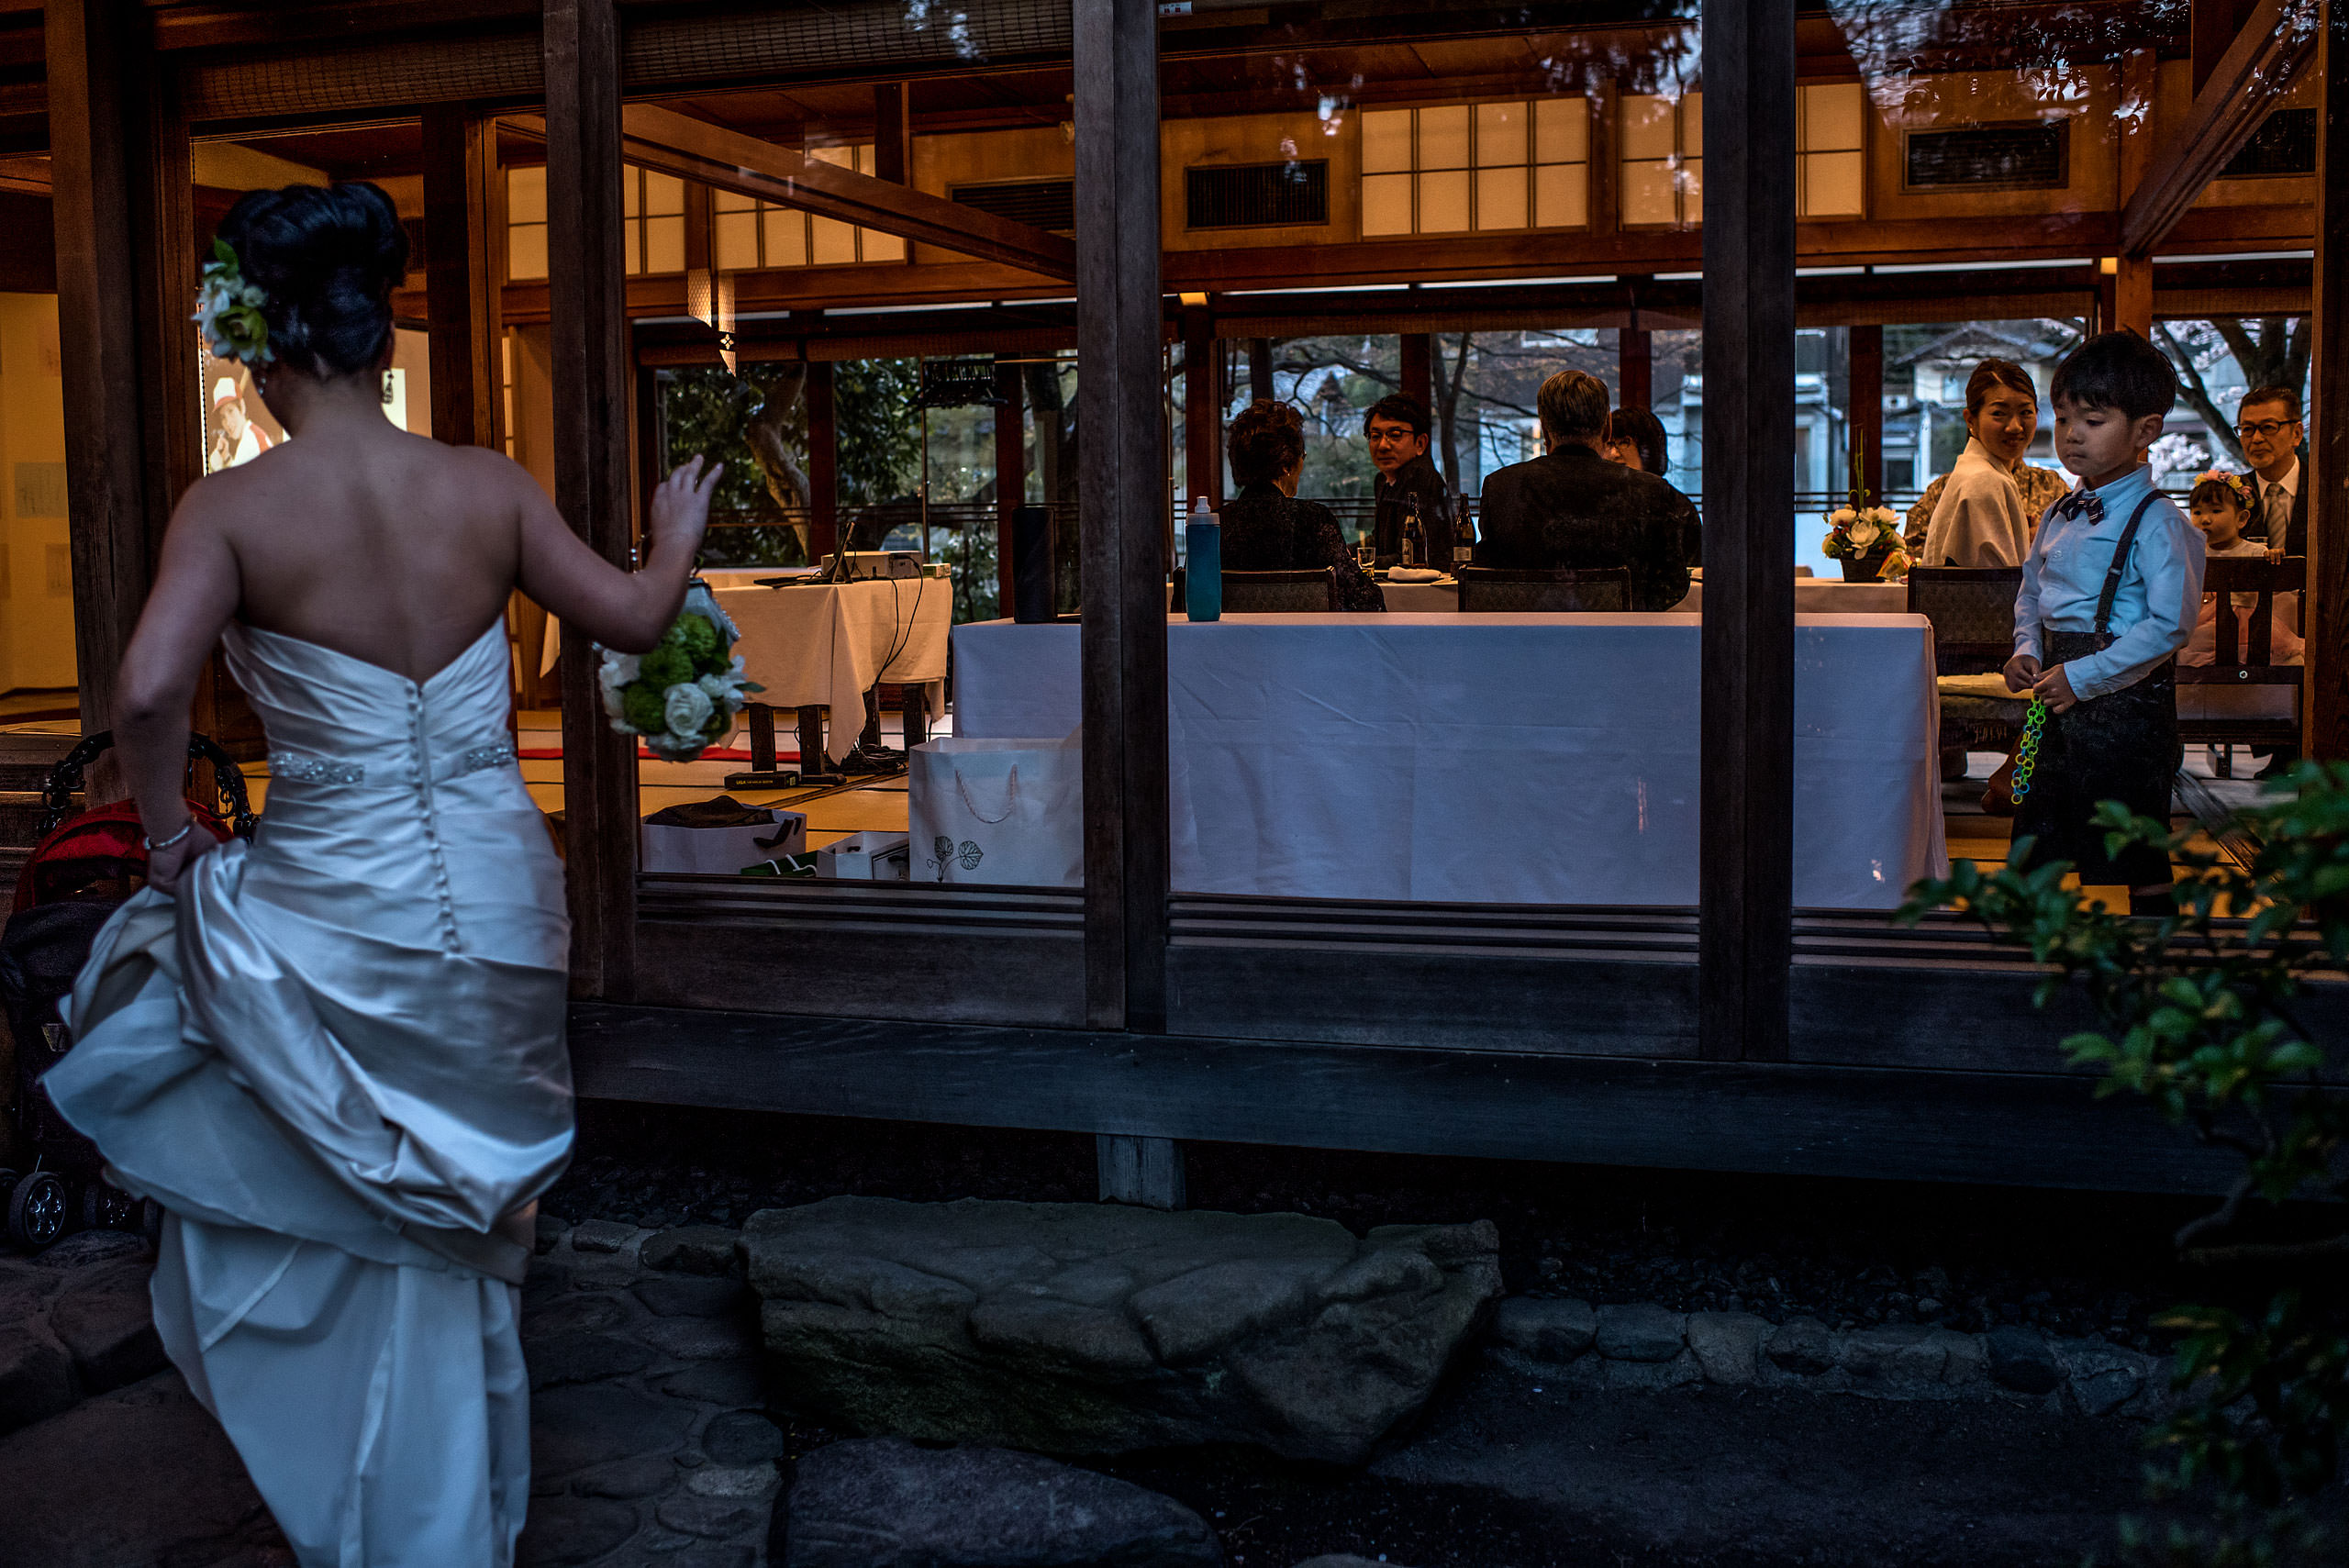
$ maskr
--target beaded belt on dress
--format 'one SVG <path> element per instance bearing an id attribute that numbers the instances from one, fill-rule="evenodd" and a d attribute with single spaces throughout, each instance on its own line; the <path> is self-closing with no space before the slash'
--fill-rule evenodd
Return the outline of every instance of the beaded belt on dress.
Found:
<path id="1" fill-rule="evenodd" d="M 359 762 L 273 751 L 268 758 L 272 780 L 317 784 L 358 784 L 367 781 L 367 765 Z M 443 772 L 436 773 L 433 783 L 445 783 L 468 774 L 516 762 L 517 753 L 510 740 L 473 747 L 458 754 Z"/>

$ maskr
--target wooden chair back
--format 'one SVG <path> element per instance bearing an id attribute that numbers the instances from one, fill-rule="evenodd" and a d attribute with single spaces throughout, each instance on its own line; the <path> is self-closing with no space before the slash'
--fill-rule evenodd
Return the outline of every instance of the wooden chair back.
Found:
<path id="1" fill-rule="evenodd" d="M 1627 568 L 1592 569 L 1512 569 L 1465 567 L 1456 573 L 1463 613 L 1576 613 L 1620 612 L 1629 609 L 1630 573 Z"/>
<path id="2" fill-rule="evenodd" d="M 1908 613 L 1924 616 L 1932 625 L 1937 674 L 1976 673 L 2001 669 L 2013 654 L 2014 607 L 2023 573 L 2021 567 L 1918 567 L 1911 568 L 1908 579 Z"/>
<path id="3" fill-rule="evenodd" d="M 1246 572 L 1226 571 L 1222 573 L 1222 612 L 1229 614 L 1318 613 L 1340 608 L 1334 568 Z"/>
<path id="4" fill-rule="evenodd" d="M 2205 666 L 2180 666 L 2176 678 L 2182 684 L 2245 685 L 2299 685 L 2303 678 L 2302 667 L 2277 663 L 2273 655 L 2274 599 L 2277 593 L 2303 591 L 2306 573 L 2306 558 L 2295 557 L 2274 562 L 2263 558 L 2217 557 L 2205 562 L 2204 594 L 2216 595 L 2214 624 L 2215 646 L 2212 663 Z M 2235 603 L 2242 595 L 2254 598 L 2247 609 Z"/>

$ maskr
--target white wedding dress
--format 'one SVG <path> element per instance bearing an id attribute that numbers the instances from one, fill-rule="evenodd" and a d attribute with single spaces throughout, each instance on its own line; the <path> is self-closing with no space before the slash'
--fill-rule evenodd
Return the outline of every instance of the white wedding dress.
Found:
<path id="1" fill-rule="evenodd" d="M 511 1562 L 529 1493 L 528 1386 L 517 1335 L 518 1291 L 530 1244 L 521 1210 L 561 1173 L 572 1149 L 573 1108 L 564 1028 L 568 931 L 561 866 L 518 773 L 507 731 L 508 649 L 497 625 L 425 684 L 306 640 L 237 625 L 223 639 L 231 667 L 271 738 L 272 781 L 260 833 L 195 862 L 174 898 L 144 890 L 104 927 L 69 1003 L 74 1046 L 45 1080 L 61 1112 L 96 1141 L 123 1187 L 158 1200 L 169 1213 L 152 1289 L 157 1324 L 171 1357 L 224 1426 L 306 1568 L 501 1568 Z"/>

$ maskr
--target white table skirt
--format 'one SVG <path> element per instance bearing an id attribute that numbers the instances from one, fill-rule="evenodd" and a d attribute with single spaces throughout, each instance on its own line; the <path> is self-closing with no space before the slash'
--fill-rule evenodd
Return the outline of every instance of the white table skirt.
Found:
<path id="1" fill-rule="evenodd" d="M 1687 615 L 1388 615 L 1231 616 L 1216 624 L 1169 623 L 1169 740 L 1174 885 L 1177 891 L 1353 899 L 1687 906 L 1697 902 L 1699 620 Z M 1795 899 L 1803 907 L 1892 908 L 1913 880 L 1946 872 L 1936 751 L 1938 715 L 1928 622 L 1905 615 L 1797 618 Z M 958 735 L 980 738 L 1059 738 L 1080 723 L 1078 627 L 989 621 L 955 628 Z"/>
<path id="2" fill-rule="evenodd" d="M 741 634 L 735 651 L 742 655 L 749 678 L 765 688 L 754 700 L 783 710 L 822 705 L 833 709 L 826 748 L 840 756 L 863 728 L 862 694 L 880 681 L 920 684 L 933 718 L 941 715 L 953 595 L 950 579 L 920 578 L 777 588 L 718 586 L 714 596 Z"/>
<path id="3" fill-rule="evenodd" d="M 1907 612 L 1907 588 L 1905 584 L 1870 583 L 1847 583 L 1832 578 L 1797 578 L 1795 584 L 1797 615 L 1899 615 Z M 1673 607 L 1677 613 L 1701 613 L 1703 584 L 1693 584 L 1687 596 Z"/>

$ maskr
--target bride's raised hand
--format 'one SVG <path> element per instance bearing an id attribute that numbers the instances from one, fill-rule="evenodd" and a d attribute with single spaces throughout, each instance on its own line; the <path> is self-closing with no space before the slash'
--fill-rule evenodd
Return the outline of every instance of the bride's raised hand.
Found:
<path id="1" fill-rule="evenodd" d="M 176 841 L 162 844 L 150 852 L 146 879 L 149 885 L 166 895 L 176 896 L 180 882 L 190 865 L 204 854 L 219 847 L 219 840 L 201 827 L 191 822 L 186 835 Z"/>
<path id="2" fill-rule="evenodd" d="M 707 526 L 709 504 L 725 465 L 696 456 L 679 465 L 654 491 L 650 506 L 651 550 L 682 553 L 689 563 Z"/>

